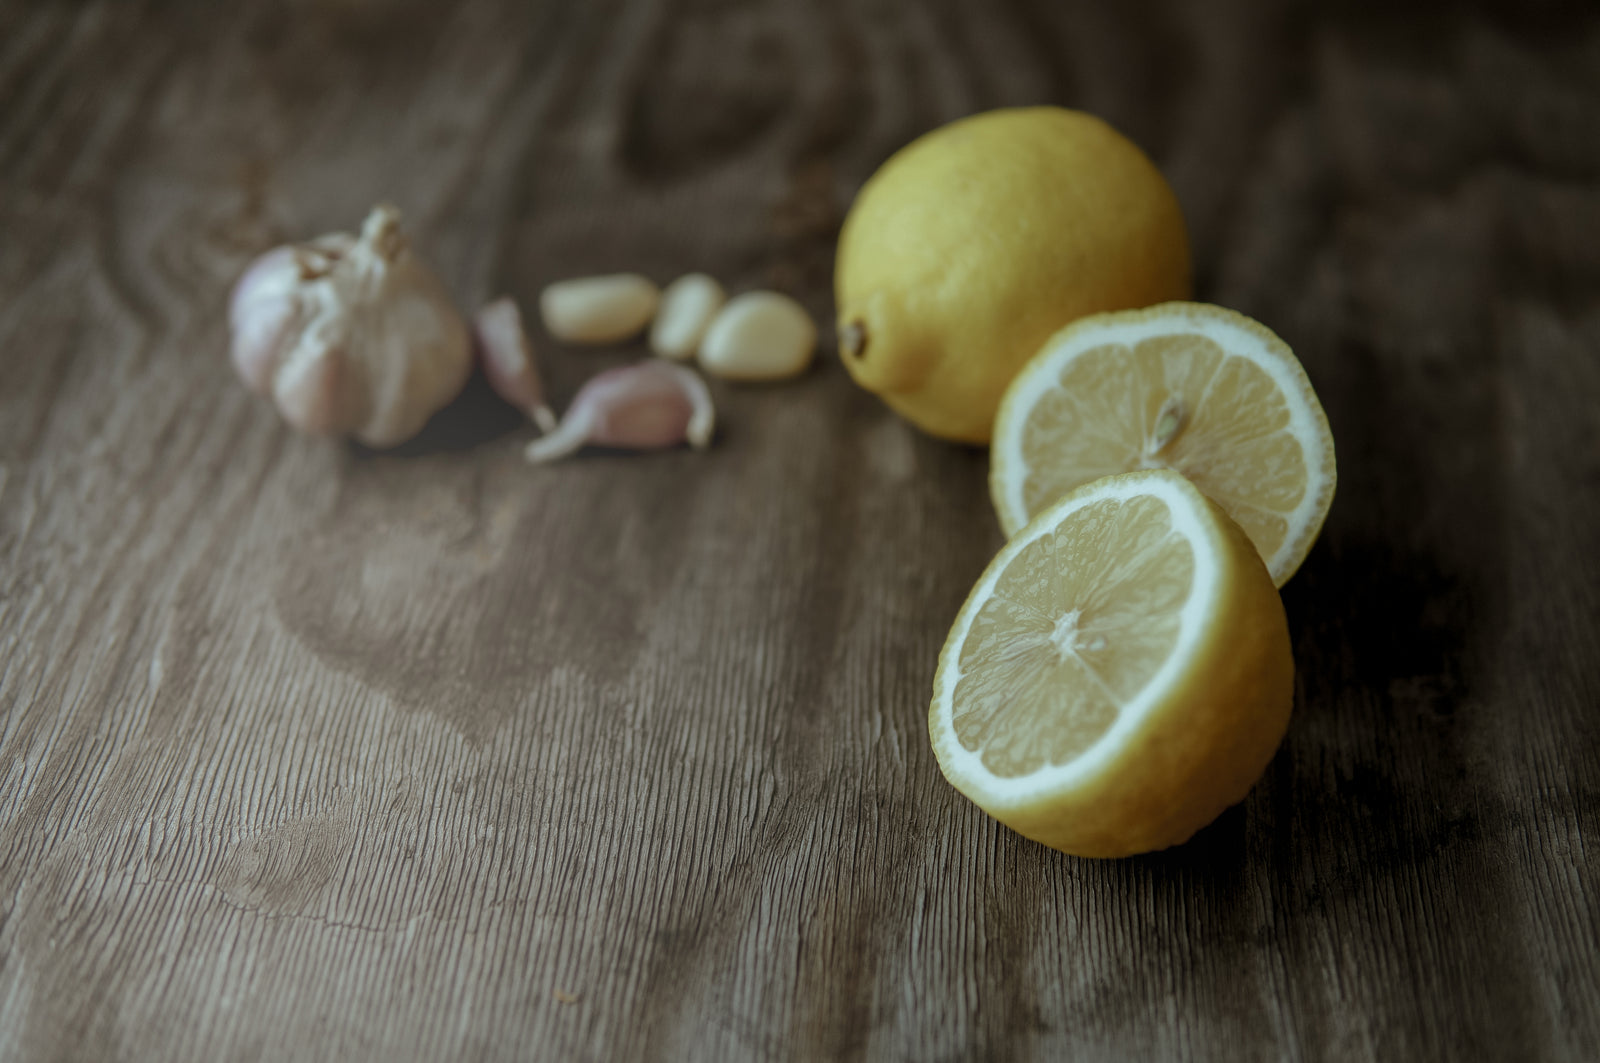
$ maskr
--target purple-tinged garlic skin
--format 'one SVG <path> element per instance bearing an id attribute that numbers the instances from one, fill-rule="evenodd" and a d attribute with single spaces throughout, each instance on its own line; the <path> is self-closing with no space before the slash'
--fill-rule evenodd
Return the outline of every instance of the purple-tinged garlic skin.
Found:
<path id="1" fill-rule="evenodd" d="M 292 248 L 283 245 L 259 256 L 234 286 L 229 307 L 229 323 L 232 336 L 230 354 L 236 370 L 244 381 L 257 393 L 264 394 L 269 391 L 271 363 L 286 331 L 292 324 L 294 305 L 288 294 L 297 277 Z"/>
<path id="2" fill-rule="evenodd" d="M 635 450 L 663 449 L 686 441 L 699 450 L 709 445 L 714 429 L 715 414 L 710 395 L 703 380 L 692 370 L 661 360 L 651 360 L 627 367 L 608 370 L 590 379 L 578 392 L 556 430 L 527 446 L 526 457 L 537 464 L 570 455 L 588 444 Z"/>
<path id="3" fill-rule="evenodd" d="M 270 396 L 285 419 L 298 430 L 319 435 L 350 435 L 373 447 L 390 447 L 414 436 L 429 418 L 459 393 L 472 369 L 471 336 L 441 282 L 408 247 L 395 208 L 380 205 L 369 214 L 359 237 L 335 232 L 303 244 L 280 247 L 261 255 L 243 274 L 230 299 L 231 358 L 239 374 L 255 391 Z"/>
<path id="4" fill-rule="evenodd" d="M 474 320 L 476 347 L 486 376 L 493 389 L 510 404 L 525 413 L 547 434 L 557 427 L 556 418 L 544 399 L 542 384 L 536 368 L 532 346 L 529 340 L 517 304 L 509 297 L 503 296 L 481 308 Z"/>

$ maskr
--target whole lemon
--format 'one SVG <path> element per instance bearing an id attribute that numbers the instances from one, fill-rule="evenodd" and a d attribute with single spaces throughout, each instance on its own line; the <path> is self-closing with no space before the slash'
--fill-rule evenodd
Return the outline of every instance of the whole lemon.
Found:
<path id="1" fill-rule="evenodd" d="M 1190 254 L 1181 208 L 1162 174 L 1134 144 L 1095 116 L 1052 106 L 995 110 L 965 118 L 925 134 L 893 155 L 865 184 L 846 217 L 838 245 L 835 286 L 841 356 L 854 379 L 912 422 L 937 437 L 988 444 L 997 408 L 1008 383 L 1054 332 L 1090 313 L 1139 307 L 1190 297 Z"/>

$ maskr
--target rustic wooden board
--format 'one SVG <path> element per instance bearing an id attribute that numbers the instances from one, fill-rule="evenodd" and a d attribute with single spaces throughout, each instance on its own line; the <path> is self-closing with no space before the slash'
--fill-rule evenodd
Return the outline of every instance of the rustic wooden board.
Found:
<path id="1" fill-rule="evenodd" d="M 10 3 L 0 11 L 0 1059 L 1600 1059 L 1600 927 L 1595 846 L 1600 797 L 1600 22 L 1590 4 L 1429 5 L 1399 16 L 1376 4 L 871 4 L 268 2 L 211 5 Z M 931 671 L 948 622 L 1000 539 L 984 493 L 985 454 L 920 437 L 851 385 L 832 357 L 789 388 L 716 387 L 724 428 L 715 450 L 527 468 L 518 453 L 529 432 L 477 382 L 412 445 L 381 454 L 294 437 L 233 379 L 222 353 L 225 288 L 252 254 L 280 240 L 353 225 L 376 198 L 395 200 L 463 303 L 592 270 L 711 271 L 735 288 L 776 284 L 828 320 L 832 238 L 855 187 L 899 144 L 946 119 L 991 106 L 1043 100 L 1099 111 L 1146 146 L 1171 175 L 1194 227 L 1201 295 L 1267 320 L 1298 349 L 1339 440 L 1341 491 L 1322 541 L 1286 592 L 1300 670 L 1296 714 L 1282 752 L 1246 802 L 1181 849 L 1118 863 L 1065 858 L 1000 829 L 942 783 L 923 732 Z M 544 346 L 558 403 L 594 370 L 639 353 L 573 354 Z"/>

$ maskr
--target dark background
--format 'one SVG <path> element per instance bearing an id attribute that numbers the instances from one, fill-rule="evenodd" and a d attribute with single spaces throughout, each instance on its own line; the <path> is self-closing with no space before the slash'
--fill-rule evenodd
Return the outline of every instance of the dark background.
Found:
<path id="1" fill-rule="evenodd" d="M 1593 4 L 915 3 L 24 3 L 0 1 L 0 1059 L 1598 1059 L 1600 1055 L 1600 921 L 1596 914 L 1600 587 L 1600 16 Z M 777 286 L 830 322 L 832 242 L 855 188 L 899 145 L 946 120 L 990 107 L 1042 101 L 1096 111 L 1144 146 L 1171 177 L 1193 229 L 1199 296 L 1259 317 L 1296 348 L 1324 402 L 1339 447 L 1340 489 L 1321 541 L 1285 592 L 1300 677 L 1284 748 L 1246 801 L 1182 848 L 1120 863 L 1069 859 L 1002 830 L 942 782 L 923 723 L 935 657 L 964 594 L 1001 541 L 985 492 L 986 454 L 922 437 L 850 384 L 829 344 L 810 375 L 786 387 L 714 387 L 722 430 L 714 450 L 525 465 L 526 427 L 478 381 L 416 441 L 386 454 L 294 436 L 234 379 L 225 359 L 225 292 L 249 258 L 277 242 L 356 225 L 373 201 L 391 199 L 464 306 L 590 271 L 711 272 L 733 290 Z M 642 353 L 564 351 L 535 336 L 557 407 L 594 371 Z"/>

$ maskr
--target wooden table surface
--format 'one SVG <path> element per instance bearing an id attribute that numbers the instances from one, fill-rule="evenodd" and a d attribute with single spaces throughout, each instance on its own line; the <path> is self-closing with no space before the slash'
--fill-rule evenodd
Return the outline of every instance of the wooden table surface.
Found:
<path id="1" fill-rule="evenodd" d="M 473 2 L 32 3 L 0 2 L 0 1060 L 874 1059 L 1593 1060 L 1600 1055 L 1600 13 L 1590 4 L 1290 4 Z M 1320 543 L 1285 592 L 1298 667 L 1295 714 L 1282 750 L 1246 801 L 1182 848 L 1116 863 L 1068 858 L 1005 831 L 942 782 L 924 732 L 932 670 L 949 622 L 1001 538 L 985 494 L 986 453 L 922 437 L 849 382 L 831 347 L 790 387 L 713 386 L 723 425 L 713 450 L 524 464 L 529 429 L 478 380 L 414 442 L 384 453 L 295 436 L 233 377 L 225 357 L 225 291 L 249 257 L 279 241 L 355 225 L 373 201 L 392 199 L 463 305 L 593 271 L 712 272 L 732 288 L 780 287 L 830 322 L 832 245 L 845 207 L 873 168 L 912 136 L 966 112 L 1054 101 L 1101 113 L 1147 148 L 1171 177 L 1193 228 L 1200 296 L 1265 320 L 1295 346 L 1324 402 L 1339 445 L 1340 492 Z M 558 406 L 595 370 L 641 353 L 566 351 L 536 335 Z"/>

